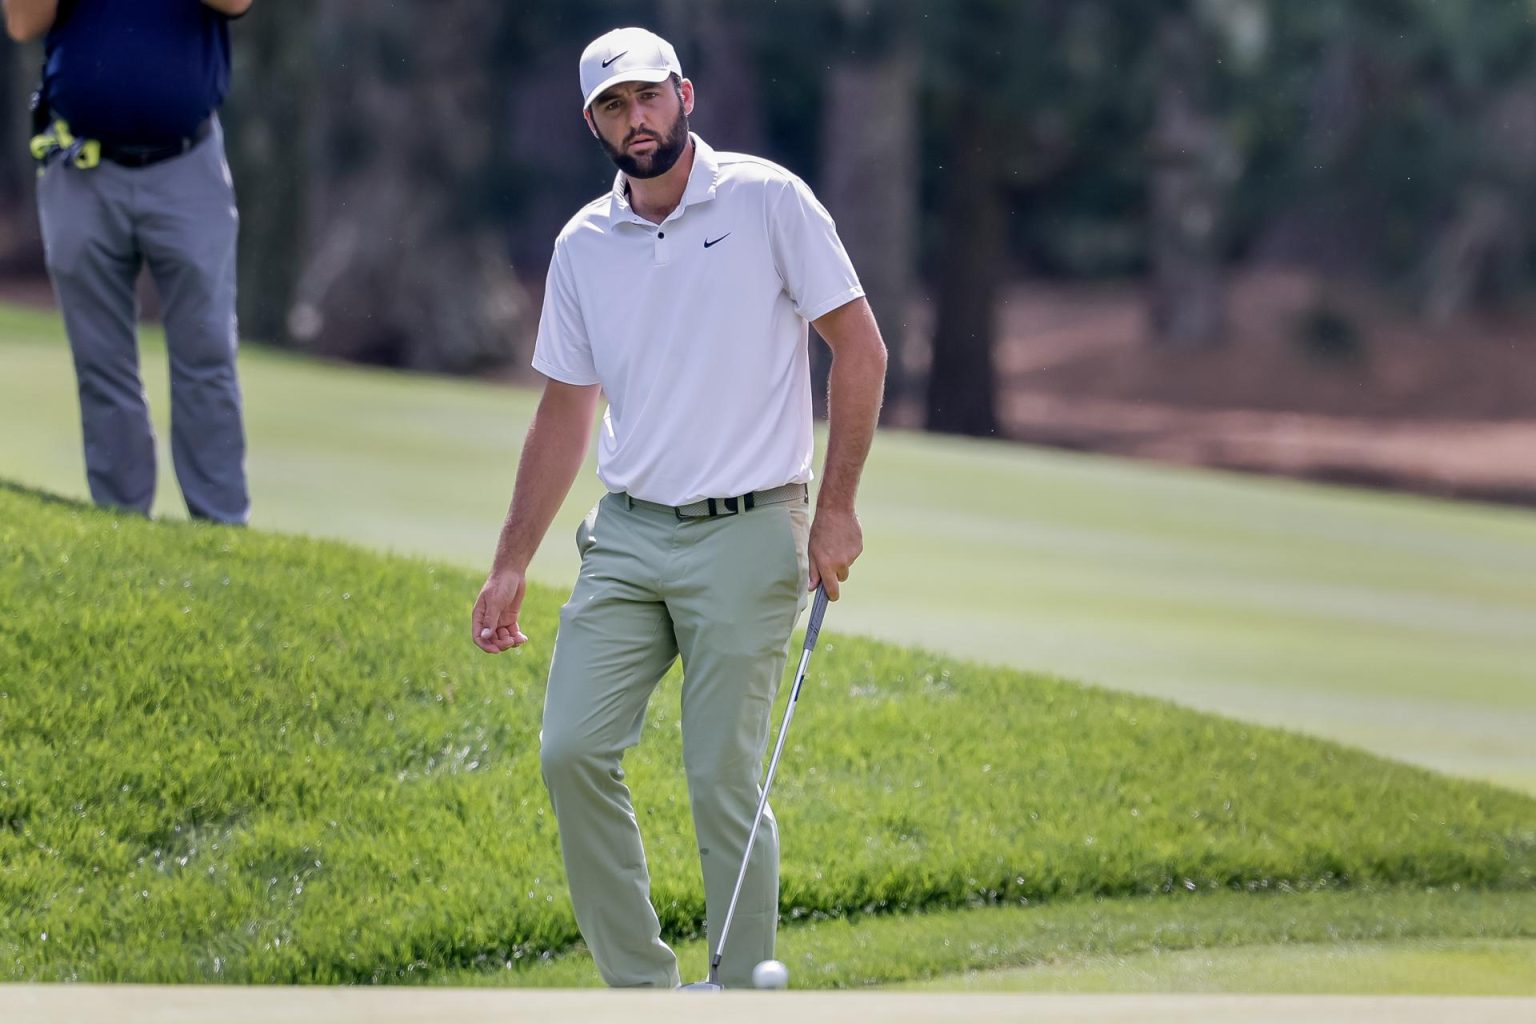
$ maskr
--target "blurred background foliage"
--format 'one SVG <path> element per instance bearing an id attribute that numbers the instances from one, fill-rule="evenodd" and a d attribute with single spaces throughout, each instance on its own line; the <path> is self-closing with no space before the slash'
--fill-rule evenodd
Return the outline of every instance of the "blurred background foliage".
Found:
<path id="1" fill-rule="evenodd" d="M 673 39 L 700 98 L 693 127 L 718 148 L 751 150 L 807 178 L 837 218 L 892 347 L 892 409 L 915 408 L 931 430 L 994 434 L 999 295 L 1009 280 L 1145 281 L 1146 344 L 1194 353 L 1243 343 L 1227 325 L 1233 268 L 1280 265 L 1370 284 L 1428 322 L 1522 302 L 1536 276 L 1536 0 L 568 0 L 562 3 L 488 0 L 261 0 L 235 30 L 235 87 L 224 115 L 243 216 L 241 320 L 248 338 L 356 361 L 451 373 L 525 373 L 552 236 L 581 203 L 606 189 L 614 171 L 581 126 L 575 62 L 588 39 L 617 24 L 646 24 Z M 39 48 L 0 47 L 0 274 L 40 272 L 23 112 L 41 57 Z M 1308 335 L 1320 350 L 1348 349 L 1349 322 L 1320 307 Z M 931 311 L 931 328 L 916 329 L 911 311 L 919 298 Z"/>

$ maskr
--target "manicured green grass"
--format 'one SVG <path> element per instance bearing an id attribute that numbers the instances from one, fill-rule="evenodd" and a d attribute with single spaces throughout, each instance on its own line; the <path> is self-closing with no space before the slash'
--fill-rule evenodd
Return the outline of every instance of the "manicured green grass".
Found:
<path id="1" fill-rule="evenodd" d="M 1353 993 L 1536 994 L 1536 976 L 1524 970 L 1536 951 L 1536 893 L 1445 891 L 1254 893 L 1221 892 L 1123 899 L 1074 899 L 1026 907 L 1000 907 L 814 922 L 781 930 L 777 954 L 789 965 L 794 988 L 884 985 L 942 990 L 1150 992 L 1244 991 L 1303 992 L 1343 991 L 1340 962 L 1355 965 Z M 598 983 L 588 956 L 579 951 L 502 970 L 448 971 L 431 982 L 452 985 L 505 985 L 510 969 L 520 986 L 579 987 Z M 702 976 L 709 955 L 699 941 L 679 945 L 680 959 Z"/>
<path id="2" fill-rule="evenodd" d="M 475 573 L 318 541 L 184 523 L 151 523 L 0 487 L 0 737 L 0 978 L 160 981 L 338 982 L 445 977 L 569 950 L 577 940 L 537 765 L 537 724 L 549 643 L 491 659 L 468 644 L 465 612 L 478 585 Z M 1482 899 L 1527 898 L 1536 887 L 1536 798 L 1450 778 L 1314 739 L 1213 718 L 1164 703 L 828 632 L 807 681 L 776 802 L 786 839 L 782 897 L 788 923 L 998 905 L 1073 904 L 1087 897 L 1135 897 L 1102 907 L 1198 907 L 1188 894 L 1215 894 L 1232 907 L 1282 906 L 1285 893 L 1462 887 Z M 654 700 L 641 747 L 626 764 L 648 839 L 655 898 L 669 936 L 688 938 L 699 929 L 703 903 L 681 779 L 675 677 Z M 560 592 L 536 586 L 525 609 L 532 636 L 552 637 Z M 899 979 L 958 969 L 923 943 L 907 941 Z M 878 976 L 839 955 L 804 980 L 820 985 L 858 984 Z"/>
<path id="3" fill-rule="evenodd" d="M 1109 459 L 895 432 L 880 435 L 868 469 L 861 504 L 868 549 L 831 621 L 842 630 L 1030 670 L 1044 670 L 1341 740 L 1454 773 L 1536 791 L 1536 518 L 1528 512 L 1193 471 Z M 505 507 L 534 394 L 519 389 L 326 365 L 252 348 L 242 356 L 258 526 L 340 538 L 387 550 L 426 555 L 483 573 Z M 85 494 L 73 380 L 57 317 L 0 307 L 0 476 L 68 495 Z M 576 563 L 570 532 L 601 487 L 590 475 L 582 479 L 533 566 L 537 579 L 568 587 Z M 145 345 L 146 378 L 157 415 L 165 413 L 163 353 L 152 330 Z M 162 473 L 160 511 L 180 514 L 168 468 Z"/>
<path id="4" fill-rule="evenodd" d="M 942 979 L 913 987 L 949 991 L 1133 993 L 1190 992 L 1344 995 L 1351 994 L 1536 996 L 1536 940 L 1520 940 L 1433 940 L 1402 943 L 1343 943 L 1263 946 L 1133 954 L 1129 956 L 1093 956 L 995 972 L 974 972 L 955 979 Z"/>

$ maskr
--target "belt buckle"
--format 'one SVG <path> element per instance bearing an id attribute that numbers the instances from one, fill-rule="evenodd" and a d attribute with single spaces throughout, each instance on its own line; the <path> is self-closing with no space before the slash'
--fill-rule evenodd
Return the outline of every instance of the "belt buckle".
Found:
<path id="1" fill-rule="evenodd" d="M 711 517 L 735 516 L 752 507 L 752 503 L 749 496 L 738 496 L 719 499 L 707 499 Z M 717 509 L 717 503 L 721 508 Z"/>
<path id="2" fill-rule="evenodd" d="M 698 518 L 718 518 L 738 515 L 743 511 L 752 507 L 749 495 L 747 501 L 740 497 L 733 497 L 717 499 L 712 497 L 703 499 L 688 506 L 674 506 L 674 513 L 679 520 Z M 700 504 L 704 506 L 703 510 L 695 514 L 685 514 L 684 509 Z"/>

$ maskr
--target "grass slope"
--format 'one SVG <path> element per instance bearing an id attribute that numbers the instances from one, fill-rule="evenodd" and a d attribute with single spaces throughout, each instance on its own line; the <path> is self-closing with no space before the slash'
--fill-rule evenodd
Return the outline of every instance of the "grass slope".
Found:
<path id="1" fill-rule="evenodd" d="M 834 621 L 843 630 L 1165 697 L 1232 716 L 1312 732 L 1441 769 L 1536 791 L 1536 520 L 1530 512 L 1446 503 L 898 432 L 881 434 L 868 468 L 860 502 L 868 547 Z M 505 508 L 533 394 L 520 389 L 326 365 L 251 347 L 241 356 L 257 524 L 264 528 L 337 537 L 382 549 L 429 556 L 482 572 Z M 0 476 L 74 497 L 85 494 L 72 370 L 56 315 L 0 308 Z M 569 532 L 601 487 L 585 473 L 533 565 L 536 579 L 567 586 L 575 563 Z M 148 330 L 144 350 L 145 380 L 165 441 L 165 361 L 157 332 Z M 168 467 L 160 484 L 160 513 L 181 514 Z"/>
<path id="2" fill-rule="evenodd" d="M 0 487 L 0 747 L 0 979 L 378 981 L 485 969 L 568 949 L 577 941 L 537 765 L 537 726 L 548 644 L 492 660 L 464 638 L 474 574 L 328 543 L 182 523 L 150 523 Z M 872 914 L 1117 897 L 1439 886 L 1528 893 L 1536 886 L 1536 799 L 1481 784 L 1453 780 L 1314 739 L 1229 722 L 1157 702 L 829 633 L 809 677 L 776 804 L 786 837 L 782 903 L 790 923 Z M 627 765 L 648 837 L 658 907 L 671 936 L 695 934 L 703 913 L 681 779 L 675 677 L 654 700 L 644 743 Z M 525 612 L 532 636 L 553 636 L 558 592 L 535 587 Z M 860 976 L 832 972 L 815 981 L 835 985 Z"/>

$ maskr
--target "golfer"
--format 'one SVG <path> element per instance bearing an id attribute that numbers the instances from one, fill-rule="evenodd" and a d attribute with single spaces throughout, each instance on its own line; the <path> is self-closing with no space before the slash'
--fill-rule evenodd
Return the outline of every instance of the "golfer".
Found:
<path id="1" fill-rule="evenodd" d="M 619 169 L 612 190 L 581 209 L 556 239 L 532 364 L 548 380 L 522 451 L 513 497 L 491 570 L 473 612 L 473 639 L 494 654 L 527 642 L 518 622 L 526 568 L 584 460 L 600 390 L 608 402 L 600 427 L 597 470 L 608 492 L 578 528 L 581 574 L 561 615 L 543 713 L 541 764 L 556 815 L 576 920 L 607 985 L 676 987 L 680 981 L 675 954 L 661 939 L 642 841 L 620 763 L 638 740 L 648 699 L 668 667 L 681 655 L 684 760 L 704 880 L 710 947 L 717 941 L 754 817 L 774 698 L 794 625 L 811 589 L 821 585 L 834 600 L 863 544 L 853 501 L 882 399 L 886 352 L 862 288 L 827 213 L 800 179 L 764 159 L 713 150 L 688 128 L 696 96 L 670 44 L 646 30 L 626 27 L 590 43 L 579 62 L 586 125 Z M 726 986 L 749 986 L 752 967 L 774 953 L 778 898 L 778 838 L 771 812 L 765 812 L 719 976 Z M 806 322 L 813 323 L 832 351 L 827 454 L 812 524 L 806 486 L 813 477 L 813 437 Z"/>

